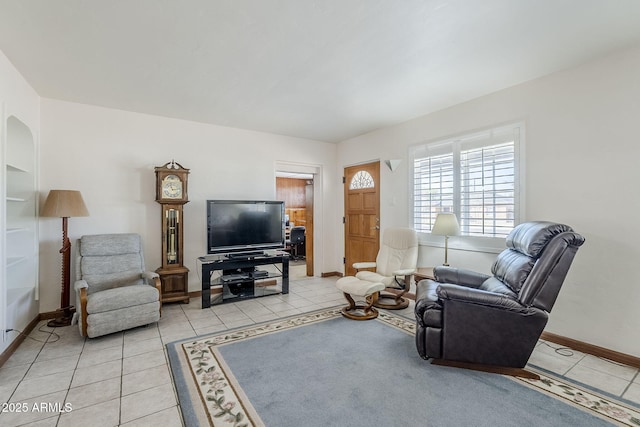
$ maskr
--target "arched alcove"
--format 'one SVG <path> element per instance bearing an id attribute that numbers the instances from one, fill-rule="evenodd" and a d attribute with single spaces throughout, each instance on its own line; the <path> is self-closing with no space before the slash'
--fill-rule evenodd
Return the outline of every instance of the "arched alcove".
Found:
<path id="1" fill-rule="evenodd" d="M 33 134 L 27 125 L 13 115 L 6 119 L 6 136 L 4 142 L 5 157 L 2 165 L 5 169 L 5 178 L 3 192 L 5 214 L 4 233 L 4 269 L 2 273 L 5 278 L 3 287 L 0 291 L 4 293 L 4 323 L 7 328 L 21 327 L 38 313 L 37 297 L 38 271 L 37 205 L 36 180 L 36 143 Z"/>

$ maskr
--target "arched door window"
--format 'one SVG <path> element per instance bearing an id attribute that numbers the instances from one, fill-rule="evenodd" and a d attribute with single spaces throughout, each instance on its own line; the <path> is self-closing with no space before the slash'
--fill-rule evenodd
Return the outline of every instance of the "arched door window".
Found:
<path id="1" fill-rule="evenodd" d="M 368 188 L 375 188 L 375 183 L 373 178 L 369 172 L 360 170 L 353 177 L 350 183 L 349 188 L 351 190 L 361 189 Z"/>

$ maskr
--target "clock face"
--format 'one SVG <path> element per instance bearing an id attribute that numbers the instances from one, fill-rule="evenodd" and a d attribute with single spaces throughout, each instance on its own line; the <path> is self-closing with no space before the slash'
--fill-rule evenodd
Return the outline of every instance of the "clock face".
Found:
<path id="1" fill-rule="evenodd" d="M 167 175 L 162 181 L 162 197 L 170 199 L 178 199 L 182 198 L 183 194 L 183 188 L 182 181 L 175 175 Z"/>

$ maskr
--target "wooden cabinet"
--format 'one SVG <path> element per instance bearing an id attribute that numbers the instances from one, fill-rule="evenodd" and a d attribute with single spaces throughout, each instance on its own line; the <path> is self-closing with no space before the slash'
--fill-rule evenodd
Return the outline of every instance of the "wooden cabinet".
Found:
<path id="1" fill-rule="evenodd" d="M 162 303 L 181 301 L 187 303 L 189 302 L 188 285 L 188 274 L 189 270 L 185 267 L 180 268 L 166 269 L 159 268 L 155 271 L 161 276 L 162 296 Z"/>

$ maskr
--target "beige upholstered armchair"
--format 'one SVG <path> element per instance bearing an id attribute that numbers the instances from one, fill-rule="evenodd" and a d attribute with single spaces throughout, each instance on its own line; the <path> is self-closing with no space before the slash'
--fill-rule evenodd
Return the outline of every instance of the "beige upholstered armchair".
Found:
<path id="1" fill-rule="evenodd" d="M 158 321 L 161 315 L 160 280 L 156 273 L 145 271 L 144 260 L 140 235 L 135 234 L 105 234 L 101 235 L 87 235 L 79 239 L 77 246 L 75 291 L 77 316 L 80 332 L 83 336 L 96 337 L 144 325 Z"/>
<path id="2" fill-rule="evenodd" d="M 383 283 L 386 291 L 380 294 L 377 301 L 374 305 L 379 308 L 392 309 L 400 309 L 408 307 L 409 301 L 403 296 L 409 291 L 411 278 L 416 269 L 419 245 L 416 231 L 409 228 L 389 228 L 384 231 L 380 248 L 375 262 L 366 262 L 354 263 L 353 267 L 358 271 L 355 277 L 362 281 Z M 375 269 L 375 271 L 363 270 L 368 268 Z"/>
<path id="3" fill-rule="evenodd" d="M 374 307 L 389 309 L 399 309 L 406 308 L 409 304 L 409 300 L 403 296 L 410 290 L 411 277 L 416 269 L 418 254 L 418 238 L 415 230 L 408 228 L 389 228 L 384 231 L 380 248 L 375 261 L 354 263 L 353 267 L 358 270 L 355 277 L 351 276 L 343 277 L 336 282 L 336 287 L 342 291 L 349 304 L 341 311 L 345 317 L 356 320 L 365 320 L 372 319 L 378 316 L 378 312 Z M 363 297 L 366 303 L 358 304 L 352 297 Z"/>

